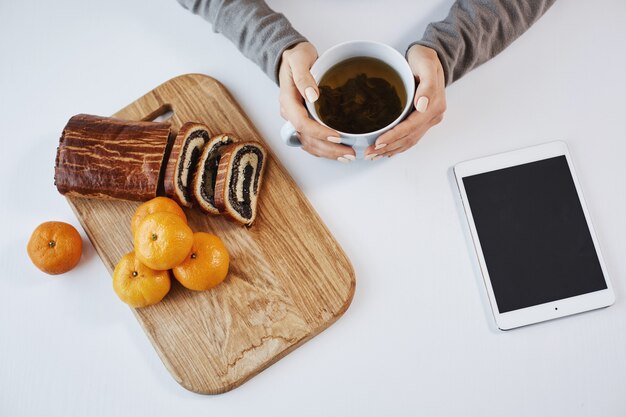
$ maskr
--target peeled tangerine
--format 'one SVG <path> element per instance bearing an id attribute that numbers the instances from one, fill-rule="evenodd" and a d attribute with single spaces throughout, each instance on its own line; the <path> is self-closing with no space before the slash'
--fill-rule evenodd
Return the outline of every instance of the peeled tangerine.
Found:
<path id="1" fill-rule="evenodd" d="M 190 253 L 182 263 L 172 269 L 176 279 L 185 287 L 192 290 L 201 291 L 207 290 L 217 285 L 223 281 L 228 273 L 229 265 L 229 255 L 225 246 L 219 237 L 208 233 L 200 232 L 193 233 L 193 244 Z"/>
<path id="2" fill-rule="evenodd" d="M 140 308 L 155 304 L 161 301 L 170 290 L 171 283 L 168 271 L 156 271 L 142 264 L 136 257 L 134 252 L 130 252 L 123 257 L 119 262 L 116 267 L 113 274 L 113 286 L 114 290 L 120 299 L 125 303 L 135 308 Z"/>
<path id="3" fill-rule="evenodd" d="M 182 218 L 175 214 L 168 212 L 158 212 L 145 216 L 135 231 L 134 240 L 135 251 L 137 259 L 150 268 L 156 270 L 166 270 L 171 269 L 185 260 L 192 247 L 193 241 L 193 233 L 191 229 Z"/>

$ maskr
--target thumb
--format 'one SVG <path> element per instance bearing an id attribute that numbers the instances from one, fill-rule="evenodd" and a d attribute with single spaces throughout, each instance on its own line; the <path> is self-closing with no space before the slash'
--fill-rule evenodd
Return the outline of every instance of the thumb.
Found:
<path id="1" fill-rule="evenodd" d="M 421 84 L 417 89 L 415 94 L 414 103 L 415 108 L 417 112 L 421 113 L 425 113 L 428 109 L 431 100 L 434 95 L 434 89 L 425 87 L 419 88 L 423 86 Z"/>
<path id="2" fill-rule="evenodd" d="M 414 101 L 415 108 L 418 112 L 423 113 L 427 111 L 430 103 L 438 97 L 436 97 L 440 90 L 440 79 L 435 61 L 428 59 L 417 59 L 410 62 L 412 68 L 418 85 L 416 91 Z"/>
<path id="3" fill-rule="evenodd" d="M 310 72 L 310 66 L 299 60 L 294 60 L 296 61 L 291 63 L 291 67 L 293 80 L 301 96 L 311 103 L 315 102 L 319 97 L 319 91 L 315 80 Z"/>
<path id="4" fill-rule="evenodd" d="M 417 76 L 418 80 L 418 84 L 414 99 L 414 105 L 417 112 L 424 113 L 427 111 L 430 103 L 435 97 L 437 93 L 437 84 L 436 75 L 429 70 L 424 70 Z"/>

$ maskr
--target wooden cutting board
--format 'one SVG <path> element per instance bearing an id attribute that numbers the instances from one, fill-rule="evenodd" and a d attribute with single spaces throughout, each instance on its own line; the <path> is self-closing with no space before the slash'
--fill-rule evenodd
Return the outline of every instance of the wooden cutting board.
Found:
<path id="1" fill-rule="evenodd" d="M 133 311 L 169 372 L 185 388 L 196 393 L 213 394 L 226 392 L 238 386 L 328 327 L 346 311 L 353 297 L 355 282 L 352 266 L 343 251 L 282 165 L 270 151 L 256 221 L 249 229 L 222 218 L 208 216 L 196 209 L 185 210 L 193 231 L 206 231 L 220 236 L 229 250 L 231 257 L 230 271 L 225 281 L 210 291 L 196 292 L 185 289 L 173 279 L 171 291 L 161 303 Z M 116 113 L 114 117 L 131 120 L 151 120 L 170 109 L 174 113 L 170 121 L 175 133 L 184 122 L 196 121 L 208 124 L 213 134 L 229 132 L 245 140 L 265 141 L 223 85 L 206 75 L 190 74 L 171 79 Z M 139 203 L 78 198 L 67 199 L 103 262 L 111 273 L 122 256 L 133 249 L 129 221 Z"/>

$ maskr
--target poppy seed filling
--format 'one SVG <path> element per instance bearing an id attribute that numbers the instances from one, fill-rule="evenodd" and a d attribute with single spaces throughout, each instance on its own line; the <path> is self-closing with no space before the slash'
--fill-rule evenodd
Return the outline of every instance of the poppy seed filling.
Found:
<path id="1" fill-rule="evenodd" d="M 257 195 L 260 176 L 264 162 L 263 153 L 257 148 L 253 146 L 245 146 L 238 150 L 233 160 L 232 167 L 233 174 L 230 177 L 230 181 L 228 185 L 228 201 L 235 211 L 244 218 L 249 219 L 252 217 L 252 206 L 251 201 L 252 197 Z"/>
<path id="2" fill-rule="evenodd" d="M 191 197 L 189 188 L 192 181 L 194 171 L 191 167 L 195 167 L 200 156 L 202 148 L 208 139 L 208 132 L 204 130 L 196 130 L 188 136 L 181 151 L 181 156 L 178 161 L 176 180 L 178 189 L 182 191 L 184 199 L 187 201 L 191 201 Z"/>
<path id="3" fill-rule="evenodd" d="M 219 163 L 225 146 L 233 143 L 232 139 L 228 138 L 215 145 L 206 159 L 204 164 L 204 168 L 200 190 L 202 197 L 212 205 L 215 206 L 215 185 Z"/>

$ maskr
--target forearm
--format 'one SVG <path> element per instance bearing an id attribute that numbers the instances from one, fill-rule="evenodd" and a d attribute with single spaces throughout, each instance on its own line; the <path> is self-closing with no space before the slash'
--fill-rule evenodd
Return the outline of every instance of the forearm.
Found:
<path id="1" fill-rule="evenodd" d="M 220 33 L 233 42 L 242 53 L 258 65 L 273 81 L 278 82 L 277 74 L 282 52 L 286 49 L 306 39 L 296 31 L 282 14 L 274 12 L 263 0 L 176 0 L 185 8 L 201 16 L 212 24 L 215 31 Z"/>
<path id="2" fill-rule="evenodd" d="M 422 39 L 412 44 L 419 44 L 432 48 L 437 52 L 445 73 L 446 85 L 451 84 L 476 67 L 497 55 L 527 30 L 539 19 L 556 0 L 457 0 L 452 6 L 448 15 L 445 20 L 430 24 L 427 28 Z"/>

